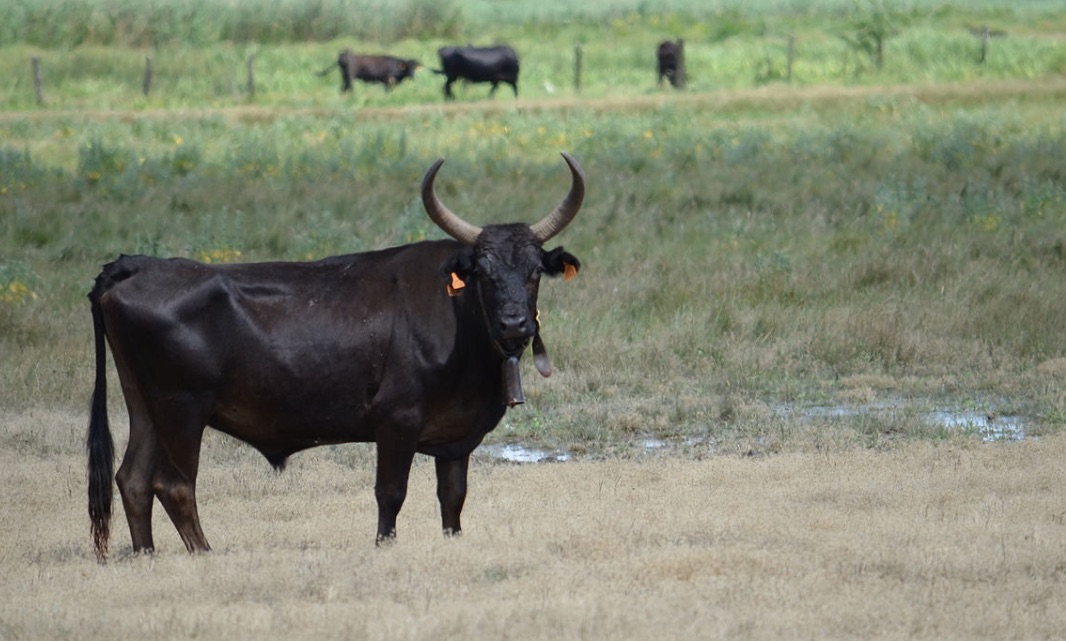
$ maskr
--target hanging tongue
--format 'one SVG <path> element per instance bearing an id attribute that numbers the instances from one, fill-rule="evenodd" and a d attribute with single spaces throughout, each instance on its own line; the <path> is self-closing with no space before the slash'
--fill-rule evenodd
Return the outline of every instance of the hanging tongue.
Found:
<path id="1" fill-rule="evenodd" d="M 549 377 L 553 370 L 551 362 L 543 342 L 538 331 L 534 336 L 532 344 L 535 368 L 544 377 Z"/>

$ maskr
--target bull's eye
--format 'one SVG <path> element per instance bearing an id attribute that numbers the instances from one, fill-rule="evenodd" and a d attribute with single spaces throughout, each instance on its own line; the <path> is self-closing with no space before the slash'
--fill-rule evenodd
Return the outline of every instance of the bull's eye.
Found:
<path id="1" fill-rule="evenodd" d="M 476 262 L 476 269 L 479 274 L 485 277 L 493 278 L 495 274 L 501 273 L 500 262 L 498 258 L 492 255 L 484 255 L 479 257 Z"/>

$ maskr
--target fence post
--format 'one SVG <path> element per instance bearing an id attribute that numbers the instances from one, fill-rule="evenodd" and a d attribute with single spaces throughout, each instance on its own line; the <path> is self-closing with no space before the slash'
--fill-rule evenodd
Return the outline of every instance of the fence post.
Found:
<path id="1" fill-rule="evenodd" d="M 989 48 L 990 40 L 990 31 L 988 25 L 983 25 L 981 36 L 981 51 L 980 53 L 979 64 L 985 64 Z"/>
<path id="2" fill-rule="evenodd" d="M 42 74 L 41 71 L 40 58 L 36 56 L 31 56 L 31 65 L 33 74 L 35 89 L 36 100 L 39 107 L 44 105 Z"/>
<path id="3" fill-rule="evenodd" d="M 255 78 L 254 65 L 256 54 L 254 53 L 248 56 L 247 63 L 247 90 L 249 102 L 254 101 L 256 91 Z"/>
<path id="4" fill-rule="evenodd" d="M 685 43 L 683 38 L 677 38 L 678 52 L 677 69 L 676 71 L 677 83 L 676 87 L 680 89 L 685 87 L 687 83 L 687 75 L 685 51 Z"/>
<path id="5" fill-rule="evenodd" d="M 581 81 L 583 61 L 583 51 L 582 46 L 580 43 L 575 46 L 574 81 L 574 88 L 576 93 L 580 93 L 582 81 Z"/>
<path id="6" fill-rule="evenodd" d="M 793 76 L 793 68 L 795 57 L 795 34 L 790 34 L 788 41 L 788 50 L 787 73 L 787 81 L 791 84 Z"/>
<path id="7" fill-rule="evenodd" d="M 153 72 L 152 59 L 150 55 L 145 55 L 145 68 L 142 86 L 142 93 L 147 98 L 150 93 L 153 76 Z"/>

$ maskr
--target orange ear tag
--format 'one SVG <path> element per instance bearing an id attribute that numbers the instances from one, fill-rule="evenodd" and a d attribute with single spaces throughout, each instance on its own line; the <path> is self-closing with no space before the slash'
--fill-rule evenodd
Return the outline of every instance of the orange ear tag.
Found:
<path id="1" fill-rule="evenodd" d="M 563 273 L 564 281 L 570 281 L 576 276 L 578 272 L 577 268 L 573 265 L 569 263 L 564 263 L 564 271 Z"/>
<path id="2" fill-rule="evenodd" d="M 454 297 L 460 295 L 462 289 L 466 286 L 464 281 L 453 271 L 451 274 L 451 281 L 447 286 L 447 292 L 449 296 Z"/>

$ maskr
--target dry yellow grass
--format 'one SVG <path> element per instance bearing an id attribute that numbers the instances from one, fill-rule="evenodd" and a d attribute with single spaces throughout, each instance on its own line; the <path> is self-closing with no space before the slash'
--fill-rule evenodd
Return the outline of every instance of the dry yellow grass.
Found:
<path id="1" fill-rule="evenodd" d="M 280 477 L 249 449 L 212 437 L 206 445 L 200 484 L 202 522 L 216 552 L 190 557 L 158 509 L 155 557 L 128 557 L 129 537 L 118 504 L 112 562 L 99 566 L 92 559 L 84 497 L 83 416 L 42 411 L 0 415 L 0 639 L 514 639 L 1059 638 L 1066 622 L 1066 436 L 1008 444 L 905 444 L 888 451 L 848 450 L 751 458 L 714 456 L 699 460 L 666 457 L 516 466 L 479 461 L 473 466 L 464 537 L 447 541 L 439 535 L 431 464 L 417 463 L 395 546 L 375 550 L 371 457 L 368 448 L 322 449 L 297 456 Z M 125 428 L 115 425 L 120 446 Z"/>

